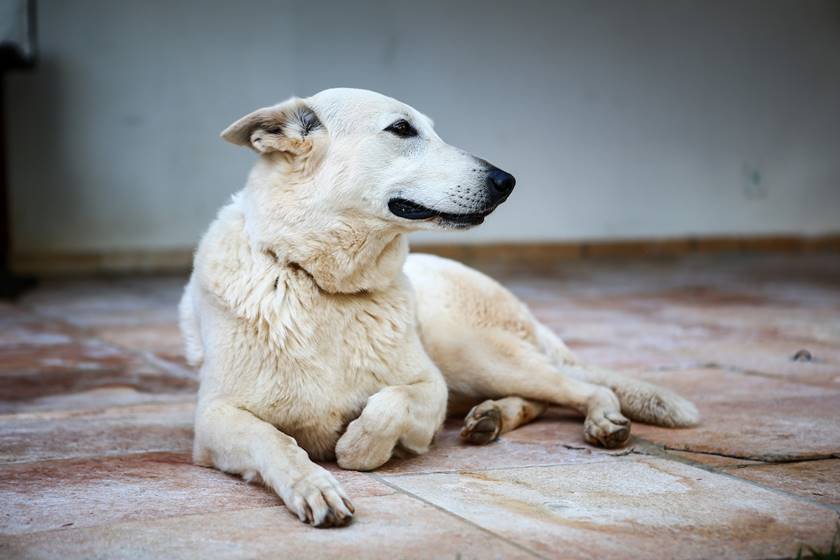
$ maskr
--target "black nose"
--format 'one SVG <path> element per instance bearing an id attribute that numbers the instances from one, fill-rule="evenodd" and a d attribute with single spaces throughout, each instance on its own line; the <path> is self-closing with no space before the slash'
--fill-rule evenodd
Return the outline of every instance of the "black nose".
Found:
<path id="1" fill-rule="evenodd" d="M 486 184 L 493 193 L 500 197 L 504 197 L 508 196 L 515 186 L 516 180 L 511 174 L 494 167 L 489 170 L 486 179 Z"/>

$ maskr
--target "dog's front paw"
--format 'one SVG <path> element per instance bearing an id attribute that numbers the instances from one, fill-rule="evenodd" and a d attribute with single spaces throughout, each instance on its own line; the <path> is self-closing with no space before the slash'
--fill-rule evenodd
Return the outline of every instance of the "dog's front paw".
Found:
<path id="1" fill-rule="evenodd" d="M 384 464 L 391 458 L 394 446 L 390 437 L 383 433 L 381 427 L 370 425 L 364 414 L 349 424 L 346 431 L 337 442 L 335 451 L 338 465 L 342 468 L 347 470 L 368 471 L 375 469 Z"/>
<path id="2" fill-rule="evenodd" d="M 335 527 L 347 525 L 351 521 L 355 510 L 351 502 L 338 482 L 329 472 L 316 465 L 311 472 L 292 483 L 288 490 L 283 496 L 284 503 L 303 522 L 311 524 L 317 527 Z"/>
<path id="3" fill-rule="evenodd" d="M 606 448 L 613 448 L 621 446 L 629 439 L 630 433 L 630 421 L 618 412 L 594 411 L 587 416 L 584 425 L 584 438 L 588 443 L 600 445 Z"/>
<path id="4" fill-rule="evenodd" d="M 461 439 L 469 443 L 479 445 L 487 444 L 497 439 L 500 433 L 502 425 L 502 412 L 493 400 L 489 400 L 479 404 L 472 408 L 465 418 L 464 426 L 460 434 Z"/>

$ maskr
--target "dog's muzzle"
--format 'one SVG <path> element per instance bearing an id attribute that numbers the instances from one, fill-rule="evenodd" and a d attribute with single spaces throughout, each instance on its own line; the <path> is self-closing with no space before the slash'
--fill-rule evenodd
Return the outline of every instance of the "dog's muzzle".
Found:
<path id="1" fill-rule="evenodd" d="M 388 201 L 388 206 L 391 213 L 399 217 L 410 220 L 423 220 L 434 219 L 446 225 L 452 225 L 458 227 L 467 227 L 481 224 L 486 216 L 493 212 L 495 208 L 507 199 L 515 186 L 516 180 L 511 174 L 492 166 L 488 171 L 486 176 L 485 207 L 478 212 L 466 213 L 449 213 L 436 210 L 404 198 L 394 198 Z"/>

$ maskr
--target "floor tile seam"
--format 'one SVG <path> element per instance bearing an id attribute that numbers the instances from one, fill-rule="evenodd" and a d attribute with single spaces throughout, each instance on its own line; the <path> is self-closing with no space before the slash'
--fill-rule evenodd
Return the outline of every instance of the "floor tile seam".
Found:
<path id="1" fill-rule="evenodd" d="M 475 522 L 441 506 L 385 479 L 383 476 L 371 474 L 373 478 L 404 495 L 412 499 L 427 505 L 459 521 L 484 533 L 502 541 L 511 546 L 521 551 L 526 553 L 530 556 L 544 560 L 549 558 L 541 554 L 522 544 L 497 533 Z"/>

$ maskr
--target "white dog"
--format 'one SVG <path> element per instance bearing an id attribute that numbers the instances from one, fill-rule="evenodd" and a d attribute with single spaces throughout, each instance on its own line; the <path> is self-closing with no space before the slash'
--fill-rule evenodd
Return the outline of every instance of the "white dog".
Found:
<path id="1" fill-rule="evenodd" d="M 202 371 L 195 425 L 194 461 L 268 484 L 300 519 L 318 526 L 345 525 L 353 515 L 353 506 L 333 475 L 312 460 L 336 460 L 343 469 L 374 470 L 396 454 L 421 454 L 428 449 L 447 412 L 468 411 L 462 436 L 471 443 L 485 443 L 539 416 L 550 404 L 572 407 L 585 415 L 585 440 L 612 448 L 629 439 L 630 418 L 665 426 L 689 426 L 699 420 L 693 404 L 662 388 L 580 365 L 561 341 L 503 287 L 476 271 L 443 258 L 408 254 L 407 233 L 420 229 L 465 228 L 479 224 L 512 192 L 513 176 L 440 140 L 429 118 L 401 102 L 366 90 L 335 89 L 258 110 L 238 120 L 221 134 L 225 140 L 254 149 L 260 156 L 244 187 L 220 213 L 201 241 L 179 310 L 189 360 Z"/>

